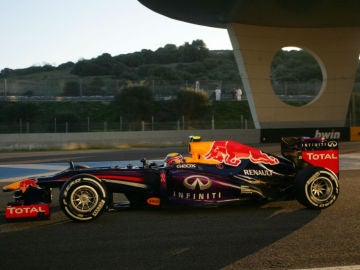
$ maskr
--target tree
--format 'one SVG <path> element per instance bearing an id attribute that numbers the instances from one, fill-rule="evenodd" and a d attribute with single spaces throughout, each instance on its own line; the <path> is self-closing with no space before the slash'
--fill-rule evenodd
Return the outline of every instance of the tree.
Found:
<path id="1" fill-rule="evenodd" d="M 133 86 L 129 86 L 122 89 L 120 93 L 115 96 L 114 100 L 114 104 L 117 108 L 120 116 L 124 117 L 129 121 L 135 121 L 150 120 L 153 113 L 153 94 L 150 88 L 143 85 L 135 85 Z"/>
<path id="2" fill-rule="evenodd" d="M 155 52 L 157 63 L 161 64 L 165 64 L 174 63 L 178 62 L 178 49 L 176 45 L 172 44 L 166 44 L 165 47 L 157 49 Z"/>
<path id="3" fill-rule="evenodd" d="M 183 62 L 188 62 L 186 63 L 197 61 L 201 61 L 209 55 L 209 51 L 206 47 L 205 43 L 201 40 L 195 40 L 190 44 L 187 42 L 182 46 L 179 47 L 180 60 Z"/>
<path id="4" fill-rule="evenodd" d="M 109 75 L 112 73 L 113 61 L 112 57 L 109 53 L 105 53 L 101 55 L 94 59 L 88 60 L 82 60 L 76 63 L 73 67 L 71 71 L 71 73 L 76 75 L 83 76 L 90 76 L 105 75 Z"/>
<path id="5" fill-rule="evenodd" d="M 72 68 L 75 64 L 73 62 L 69 61 L 68 62 L 61 64 L 55 69 L 60 70 L 69 69 Z"/>
<path id="6" fill-rule="evenodd" d="M 75 81 L 67 81 L 64 86 L 62 96 L 79 96 L 80 94 L 80 86 L 79 82 Z"/>
<path id="7" fill-rule="evenodd" d="M 10 75 L 15 71 L 9 68 L 3 68 L 5 69 L 1 70 L 0 75 L 0 77 L 6 77 Z"/>
<path id="8" fill-rule="evenodd" d="M 104 88 L 105 84 L 103 80 L 102 79 L 98 77 L 94 77 L 91 82 L 83 87 L 84 89 L 84 95 L 90 96 L 103 95 L 105 94 Z"/>
<path id="9" fill-rule="evenodd" d="M 33 121 L 38 115 L 39 110 L 38 109 L 38 104 L 32 103 L 20 103 L 22 102 L 17 103 L 13 103 L 3 102 L 5 103 L 1 103 L 0 116 L 0 121 L 3 121 L 8 123 L 17 122 L 20 120 L 24 121 Z"/>
<path id="10" fill-rule="evenodd" d="M 179 117 L 183 115 L 188 119 L 193 120 L 197 120 L 203 118 L 203 116 L 207 114 L 210 104 L 210 99 L 205 91 L 200 89 L 196 90 L 192 88 L 183 88 L 177 93 L 177 97 L 176 101 L 179 113 Z"/>

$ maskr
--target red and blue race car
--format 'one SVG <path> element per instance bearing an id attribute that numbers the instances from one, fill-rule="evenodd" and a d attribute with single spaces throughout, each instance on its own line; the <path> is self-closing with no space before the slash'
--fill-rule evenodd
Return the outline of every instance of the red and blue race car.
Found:
<path id="1" fill-rule="evenodd" d="M 91 167 L 71 162 L 68 169 L 50 176 L 38 177 L 21 180 L 3 187 L 3 192 L 14 191 L 14 201 L 8 204 L 5 211 L 7 219 L 43 217 L 49 217 L 53 188 L 60 188 L 59 201 L 62 210 L 71 219 L 77 221 L 90 221 L 100 216 L 103 212 L 116 206 L 118 202 L 113 201 L 116 193 L 125 194 L 130 207 L 137 207 L 146 205 L 157 207 L 167 204 L 183 204 L 193 206 L 230 204 L 250 200 L 265 202 L 272 200 L 296 199 L 307 208 L 322 209 L 329 207 L 337 200 L 339 193 L 339 154 L 337 141 L 320 138 L 290 137 L 282 138 L 281 145 L 282 156 L 277 156 L 237 142 L 228 140 L 210 141 L 201 141 L 199 137 L 192 136 L 189 143 L 189 155 L 185 157 L 177 153 L 168 154 L 163 163 L 149 163 L 144 159 L 141 166 L 130 165 L 126 166 Z"/>

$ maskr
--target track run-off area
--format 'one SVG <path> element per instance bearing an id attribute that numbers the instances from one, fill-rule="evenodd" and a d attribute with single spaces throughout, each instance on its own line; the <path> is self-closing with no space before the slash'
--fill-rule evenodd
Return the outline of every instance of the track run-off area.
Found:
<path id="1" fill-rule="evenodd" d="M 340 197 L 334 205 L 322 211 L 307 210 L 296 201 L 271 202 L 264 205 L 242 205 L 226 207 L 191 208 L 172 208 L 129 210 L 125 209 L 108 212 L 92 223 L 78 223 L 70 221 L 59 208 L 56 189 L 51 207 L 52 213 L 50 220 L 7 222 L 4 217 L 4 210 L 7 202 L 12 200 L 11 193 L 0 192 L 0 239 L 1 269 L 78 269 L 83 267 L 89 269 L 336 269 L 360 269 L 360 178 L 359 174 L 360 156 L 360 143 L 345 143 L 340 149 Z M 146 157 L 151 160 L 161 160 L 168 152 L 178 152 L 186 154 L 186 148 L 178 148 L 101 150 L 50 152 L 0 153 L 0 186 L 25 176 L 51 174 L 67 167 L 67 161 L 71 160 L 91 165 L 122 165 Z M 263 151 L 278 153 L 278 146 L 273 145 L 261 147 Z"/>

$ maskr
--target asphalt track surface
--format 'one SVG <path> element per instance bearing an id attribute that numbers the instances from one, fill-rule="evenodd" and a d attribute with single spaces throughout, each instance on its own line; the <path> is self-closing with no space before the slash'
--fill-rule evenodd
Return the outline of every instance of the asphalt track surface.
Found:
<path id="1" fill-rule="evenodd" d="M 195 208 L 176 208 L 129 210 L 126 209 L 104 213 L 99 219 L 89 223 L 78 223 L 70 221 L 60 210 L 56 198 L 52 204 L 52 215 L 50 220 L 14 222 L 5 222 L 4 211 L 0 209 L 0 243 L 1 269 L 197 269 L 301 269 L 338 267 L 334 269 L 360 269 L 360 177 L 357 170 L 352 168 L 340 171 L 341 190 L 339 199 L 334 205 L 323 211 L 308 210 L 295 201 L 274 202 L 263 205 L 246 205 L 226 207 Z M 187 148 L 173 149 L 154 149 L 106 150 L 54 152 L 0 153 L 0 164 L 25 164 L 77 161 L 136 160 L 140 158 L 159 159 L 169 152 L 175 151 L 185 153 Z M 360 150 L 359 143 L 345 143 L 341 149 L 341 153 L 356 157 Z M 0 192 L 0 204 L 5 206 L 12 194 Z M 277 146 L 265 146 L 263 150 L 274 153 L 278 151 Z"/>

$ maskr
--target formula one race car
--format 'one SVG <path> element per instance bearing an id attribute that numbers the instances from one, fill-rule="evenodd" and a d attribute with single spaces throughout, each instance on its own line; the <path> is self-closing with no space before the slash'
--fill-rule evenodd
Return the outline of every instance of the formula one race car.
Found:
<path id="1" fill-rule="evenodd" d="M 265 153 L 258 149 L 231 140 L 211 141 L 201 141 L 199 137 L 191 137 L 189 144 L 190 156 L 186 157 L 176 153 L 169 154 L 162 164 L 148 163 L 145 159 L 140 166 L 129 165 L 124 167 L 113 166 L 105 167 L 91 167 L 71 162 L 69 168 L 52 176 L 25 179 L 3 187 L 3 191 L 14 191 L 14 201 L 6 207 L 6 219 L 30 217 L 48 217 L 50 213 L 49 205 L 52 199 L 52 188 L 60 188 L 59 201 L 61 209 L 71 219 L 78 221 L 90 221 L 100 216 L 105 210 L 113 208 L 116 203 L 113 198 L 116 192 L 126 195 L 130 207 L 149 205 L 154 207 L 174 203 L 190 205 L 218 205 L 250 200 L 266 201 L 280 199 L 296 199 L 307 208 L 322 209 L 331 206 L 339 196 L 339 164 L 338 141 L 321 138 L 289 137 L 282 138 L 281 144 L 282 156 Z"/>

